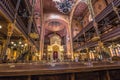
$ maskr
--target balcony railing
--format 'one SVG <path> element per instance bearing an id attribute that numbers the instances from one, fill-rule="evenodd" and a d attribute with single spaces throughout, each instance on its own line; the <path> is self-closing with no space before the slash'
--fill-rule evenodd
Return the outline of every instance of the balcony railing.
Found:
<path id="1" fill-rule="evenodd" d="M 10 1 L 11 0 L 1 0 L 0 3 L 0 10 L 8 17 L 10 21 L 13 21 L 15 12 L 15 9 L 12 5 Z"/>
<path id="2" fill-rule="evenodd" d="M 117 37 L 115 38 L 120 37 L 120 26 L 119 26 L 115 28 L 109 32 L 103 35 L 101 35 L 101 41 L 105 42 L 109 40 L 115 36 Z M 78 51 L 76 50 L 80 49 L 85 49 L 87 47 L 92 47 L 97 46 L 98 42 L 97 44 L 97 41 L 89 41 L 91 42 L 86 42 L 86 43 L 80 46 L 77 46 L 74 50 Z"/>
<path id="3" fill-rule="evenodd" d="M 99 22 L 105 18 L 107 16 L 114 11 L 112 5 L 112 3 L 111 3 L 97 16 L 95 17 L 97 18 L 95 18 L 97 22 Z M 120 31 L 119 28 L 117 28 L 109 32 L 104 34 L 105 35 L 101 35 L 102 41 L 105 42 L 107 40 L 109 40 L 107 39 L 115 36 L 120 35 Z M 74 41 L 83 34 L 83 31 L 85 31 L 85 32 L 89 30 L 89 29 L 93 27 L 93 22 L 90 22 L 87 26 L 80 31 L 73 39 L 73 41 Z M 92 41 L 88 42 L 85 42 L 87 43 L 81 46 L 76 47 L 76 49 L 74 50 L 83 49 L 86 47 L 89 47 L 95 46 L 98 44 L 95 42 L 90 42 Z M 116 7 L 120 7 L 120 0 L 114 0 L 113 2 Z M 87 45 L 88 46 L 86 46 L 86 45 Z"/>
<path id="4" fill-rule="evenodd" d="M 113 11 L 112 4 L 111 2 L 98 16 L 95 17 L 97 18 L 95 18 L 97 22 L 99 22 L 103 19 Z M 73 39 L 74 40 L 76 40 L 78 36 L 79 38 L 82 34 L 84 30 L 85 32 L 89 30 L 89 29 L 93 27 L 93 22 L 90 22 L 87 26 L 80 31 Z M 116 7 L 119 7 L 120 5 L 120 0 L 114 0 L 113 2 Z"/>
<path id="5" fill-rule="evenodd" d="M 3 12 L 4 15 L 8 18 L 10 22 L 13 22 L 15 18 L 15 14 L 16 10 L 15 12 L 16 8 L 12 3 L 11 0 L 0 0 L 0 11 Z M 26 24 L 27 25 L 29 24 L 25 23 L 28 21 L 24 22 L 25 21 L 24 18 L 23 18 L 18 15 L 17 14 L 16 23 L 16 27 L 26 36 L 24 37 L 30 38 L 27 31 L 28 31 L 27 28 Z M 30 41 L 38 47 L 38 43 L 37 46 L 32 39 L 29 39 Z M 30 9 L 30 7 L 31 7 L 29 2 L 27 3 L 26 3 Z M 25 0 L 25 2 L 29 1 L 30 0 Z M 21 0 L 21 1 L 22 1 L 23 0 Z"/>

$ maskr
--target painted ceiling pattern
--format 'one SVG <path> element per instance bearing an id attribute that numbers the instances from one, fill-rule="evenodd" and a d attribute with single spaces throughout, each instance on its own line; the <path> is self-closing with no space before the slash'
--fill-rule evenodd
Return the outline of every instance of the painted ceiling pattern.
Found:
<path id="1" fill-rule="evenodd" d="M 57 21 L 55 20 L 52 21 L 51 18 L 49 21 L 48 19 L 46 23 L 46 20 L 44 24 L 47 24 L 47 26 L 45 26 L 45 35 L 47 35 L 53 32 L 54 33 L 55 32 L 62 36 L 66 34 L 67 30 L 64 30 L 67 28 L 65 22 L 63 21 L 60 20 L 62 19 L 57 19 Z M 43 0 L 43 4 L 42 2 L 43 6 L 43 13 L 44 15 L 49 14 L 55 14 L 58 15 L 56 14 L 63 15 L 63 13 L 59 12 L 57 8 L 55 7 L 55 3 L 51 0 Z M 86 8 L 87 7 L 85 3 L 81 2 L 77 5 L 77 6 L 74 12 L 74 17 L 78 17 L 82 16 L 82 15 Z M 34 8 L 35 7 L 34 11 L 36 15 L 37 12 L 37 15 L 40 15 L 41 12 L 40 3 L 41 5 L 40 1 L 42 0 L 36 0 Z M 34 18 L 37 20 L 35 20 L 38 27 L 39 26 L 40 28 L 40 16 Z M 30 0 L 31 5 L 32 4 L 32 0 Z M 66 15 L 67 16 L 71 15 L 70 14 L 70 13 Z M 47 17 L 44 18 L 47 19 Z"/>

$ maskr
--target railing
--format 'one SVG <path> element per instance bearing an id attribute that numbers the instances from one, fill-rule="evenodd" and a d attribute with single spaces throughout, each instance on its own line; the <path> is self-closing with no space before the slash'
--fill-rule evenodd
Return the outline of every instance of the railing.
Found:
<path id="1" fill-rule="evenodd" d="M 99 22 L 107 16 L 112 12 L 113 12 L 112 3 L 110 3 L 100 14 L 95 17 L 97 18 L 95 18 L 97 22 Z M 93 22 L 90 22 L 87 26 L 80 31 L 73 39 L 73 41 L 74 41 L 83 34 L 83 31 L 85 31 L 85 32 L 89 30 L 89 29 L 93 27 Z M 76 50 L 81 49 L 81 48 L 85 48 L 86 44 L 88 48 L 89 47 L 96 45 L 98 43 L 91 44 L 93 43 L 89 42 L 84 45 L 76 47 L 75 51 Z M 117 33 L 113 35 L 115 35 L 120 34 L 115 32 L 117 30 L 113 30 L 112 32 L 108 33 L 105 34 L 101 36 L 103 40 L 101 41 L 105 41 L 106 38 L 105 39 L 105 35 L 107 37 L 110 37 L 110 35 L 108 35 L 114 32 L 115 33 Z M 120 7 L 120 0 L 114 0 L 113 2 L 116 7 Z M 117 31 L 119 32 L 118 29 Z M 113 36 L 112 34 L 111 36 Z"/>
<path id="2" fill-rule="evenodd" d="M 97 16 L 95 17 L 97 18 L 95 18 L 97 22 L 101 21 L 103 19 L 105 19 L 103 18 L 110 14 L 113 10 L 112 5 L 112 3 L 111 3 Z M 87 26 L 80 31 L 73 39 L 74 41 L 77 37 L 81 36 L 81 32 L 82 34 L 84 29 L 85 33 L 87 31 L 91 28 L 93 27 L 93 22 L 90 22 Z M 113 2 L 116 7 L 120 6 L 120 0 L 114 0 Z"/>
<path id="3" fill-rule="evenodd" d="M 110 3 L 97 17 L 96 15 L 96 21 L 99 22 L 100 21 L 109 14 L 113 11 L 112 3 Z M 113 2 L 116 7 L 120 6 L 120 0 L 114 0 Z M 107 13 L 106 14 L 106 12 L 107 12 Z"/>
<path id="4" fill-rule="evenodd" d="M 11 22 L 15 21 L 14 20 L 15 10 L 15 6 L 14 8 L 10 0 L 1 0 L 0 4 L 2 5 L 0 6 L 1 10 L 5 13 L 3 14 L 6 14 L 8 18 L 9 17 Z M 23 29 L 27 34 L 26 30 L 27 32 L 27 30 L 24 23 L 23 22 L 23 21 L 18 15 L 16 19 L 18 19 L 16 21 L 20 26 L 21 27 L 25 28 Z"/>
<path id="5" fill-rule="evenodd" d="M 120 27 L 116 27 L 118 28 L 115 28 L 111 31 L 103 35 L 101 35 L 101 41 L 105 42 L 112 38 L 113 37 L 115 36 L 118 37 L 116 36 L 120 37 Z M 81 49 L 85 49 L 87 47 L 92 47 L 97 46 L 98 42 L 97 44 L 97 41 L 91 41 L 89 42 L 88 42 L 84 44 L 81 46 L 76 47 L 75 51 L 76 50 Z"/>
<path id="6" fill-rule="evenodd" d="M 17 16 L 17 20 L 16 20 L 20 27 L 21 27 L 25 34 L 27 34 L 27 29 L 21 18 L 22 17 Z"/>
<path id="7" fill-rule="evenodd" d="M 120 27 L 115 28 L 117 27 L 113 28 L 113 30 L 109 32 L 104 35 L 101 36 L 102 41 L 105 42 L 105 41 L 110 39 L 111 38 L 115 36 L 117 37 L 118 35 L 120 38 Z"/>
<path id="8" fill-rule="evenodd" d="M 0 3 L 0 11 L 1 9 L 3 13 L 7 15 L 6 16 L 10 19 L 8 20 L 13 21 L 15 12 L 15 9 L 12 5 L 10 1 L 11 0 L 1 0 Z"/>
<path id="9" fill-rule="evenodd" d="M 101 21 L 101 20 L 113 11 L 112 4 L 110 3 L 98 16 L 95 17 L 97 18 L 95 18 L 97 22 Z"/>
<path id="10" fill-rule="evenodd" d="M 15 18 L 15 14 L 16 10 L 15 12 L 16 6 L 15 8 L 11 2 L 11 0 L 0 0 L 0 7 L 1 13 L 2 11 L 4 15 L 8 18 L 10 22 L 13 22 Z M 30 38 L 27 31 L 28 31 L 27 28 L 28 27 L 24 24 L 28 24 L 23 22 L 24 20 L 18 15 L 17 14 L 16 23 L 16 27 L 27 37 L 25 38 Z M 29 39 L 32 43 L 38 47 L 38 45 L 36 45 L 32 39 Z M 27 3 L 29 8 L 30 8 L 30 3 L 29 2 Z M 25 0 L 25 1 L 26 1 L 27 0 Z M 30 0 L 28 0 L 28 1 L 29 1 Z"/>
<path id="11" fill-rule="evenodd" d="M 22 60 L 23 62 L 24 60 L 26 55 L 30 53 L 30 50 L 26 50 L 24 51 L 17 57 L 16 61 L 18 62 Z"/>

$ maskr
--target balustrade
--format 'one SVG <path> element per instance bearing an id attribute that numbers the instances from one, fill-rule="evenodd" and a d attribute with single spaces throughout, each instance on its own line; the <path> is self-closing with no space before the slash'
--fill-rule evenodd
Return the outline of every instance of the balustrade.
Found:
<path id="1" fill-rule="evenodd" d="M 113 14 L 113 11 L 115 11 L 113 10 L 112 3 L 109 4 L 101 13 L 95 17 L 96 21 L 99 24 L 100 21 L 102 21 L 104 18 L 109 17 L 111 13 Z M 108 37 L 111 38 L 111 37 L 114 37 L 115 35 L 113 36 L 113 34 L 120 34 L 118 33 L 119 31 L 117 33 L 115 32 L 117 30 L 113 29 L 113 31 L 111 32 L 111 31 L 109 31 L 111 29 L 111 27 L 110 28 L 108 28 L 103 32 L 101 36 L 102 41 L 104 41 L 105 39 L 108 39 L 104 37 Z M 93 21 L 89 22 L 89 24 L 85 27 L 73 39 L 74 42 L 78 37 L 81 37 L 83 33 L 83 31 L 86 32 L 92 28 L 93 28 Z M 83 47 L 85 46 L 88 45 L 87 47 L 89 46 L 90 47 L 96 45 L 97 43 L 91 42 L 91 40 L 89 40 L 89 42 L 86 42 L 86 45 L 78 46 L 75 50 L 81 49 L 81 48 L 84 49 Z M 120 7 L 120 0 L 114 0 L 113 3 L 116 7 Z M 112 33 L 112 36 L 108 35 Z M 107 34 L 105 31 L 108 30 Z M 106 26 L 102 26 L 102 27 L 106 27 Z M 115 17 L 117 17 L 116 15 Z M 103 34 L 103 33 L 105 33 Z M 95 44 L 93 45 L 93 44 Z M 115 14 L 114 14 L 115 15 Z M 113 26 L 113 25 L 112 25 Z M 101 28 L 101 27 L 100 28 Z M 102 30 L 103 31 L 103 30 Z M 109 33 L 110 32 L 110 33 Z M 114 32 L 114 33 L 113 32 Z"/>

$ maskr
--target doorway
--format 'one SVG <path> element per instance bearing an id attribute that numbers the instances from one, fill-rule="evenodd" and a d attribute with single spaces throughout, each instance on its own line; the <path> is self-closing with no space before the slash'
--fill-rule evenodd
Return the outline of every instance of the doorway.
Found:
<path id="1" fill-rule="evenodd" d="M 58 60 L 58 51 L 54 51 L 53 54 L 53 60 Z"/>

